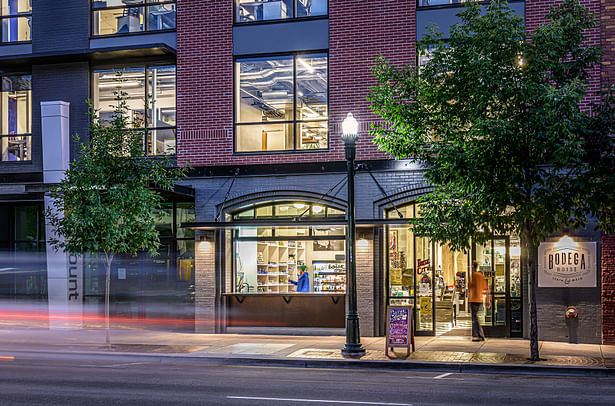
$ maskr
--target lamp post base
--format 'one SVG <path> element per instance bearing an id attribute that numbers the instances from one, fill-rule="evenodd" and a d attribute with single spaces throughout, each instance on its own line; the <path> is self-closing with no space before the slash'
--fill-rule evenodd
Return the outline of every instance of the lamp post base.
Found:
<path id="1" fill-rule="evenodd" d="M 346 345 L 341 351 L 342 355 L 345 357 L 361 357 L 365 355 L 366 353 L 365 349 L 363 348 L 361 344 L 346 344 Z"/>

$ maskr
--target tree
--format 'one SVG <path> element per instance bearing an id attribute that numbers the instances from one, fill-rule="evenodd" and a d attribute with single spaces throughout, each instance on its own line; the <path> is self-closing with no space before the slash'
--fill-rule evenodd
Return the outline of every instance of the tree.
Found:
<path id="1" fill-rule="evenodd" d="M 136 255 L 140 250 L 155 254 L 159 244 L 159 236 L 156 226 L 157 211 L 161 206 L 162 198 L 155 189 L 170 190 L 178 179 L 184 176 L 187 169 L 174 167 L 167 156 L 146 157 L 144 151 L 144 132 L 139 122 L 130 123 L 125 93 L 118 90 L 111 120 L 100 119 L 90 104 L 89 143 L 80 143 L 78 158 L 72 162 L 61 182 L 50 191 L 54 206 L 46 214 L 57 236 L 50 241 L 55 248 L 74 253 L 102 254 L 106 270 L 105 297 L 105 314 L 106 344 L 110 346 L 109 325 L 109 303 L 111 263 L 117 254 Z"/>
<path id="2" fill-rule="evenodd" d="M 419 46 L 419 52 L 432 58 L 420 69 L 412 65 L 395 67 L 380 56 L 373 70 L 378 82 L 369 92 L 372 111 L 383 118 L 383 122 L 372 126 L 373 139 L 380 149 L 398 158 L 409 159 L 423 164 L 425 181 L 432 191 L 421 198 L 423 218 L 410 220 L 416 233 L 450 244 L 453 249 L 469 249 L 472 242 L 483 243 L 493 235 L 516 233 L 521 237 L 523 270 L 529 277 L 531 360 L 539 360 L 536 299 L 537 247 L 542 239 L 563 228 L 581 228 L 587 226 L 589 217 L 597 216 L 599 227 L 608 232 L 613 232 L 613 188 L 614 116 L 612 90 L 589 110 L 582 110 L 580 103 L 587 93 L 590 70 L 600 62 L 600 49 L 583 44 L 584 31 L 596 25 L 593 16 L 575 0 L 564 0 L 559 7 L 551 9 L 546 21 L 531 35 L 526 32 L 522 17 L 513 13 L 504 1 L 493 1 L 485 7 L 470 1 L 459 15 L 461 22 L 453 26 L 447 40 L 432 27 Z"/>

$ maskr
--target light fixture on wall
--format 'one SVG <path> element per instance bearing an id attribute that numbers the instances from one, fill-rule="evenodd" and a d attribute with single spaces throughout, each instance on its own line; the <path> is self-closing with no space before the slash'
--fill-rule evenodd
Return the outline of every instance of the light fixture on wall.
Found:
<path id="1" fill-rule="evenodd" d="M 565 235 L 555 244 L 555 248 L 558 250 L 576 250 L 578 246 L 578 245 L 573 239 L 566 235 Z"/>
<path id="2" fill-rule="evenodd" d="M 210 250 L 211 248 L 211 242 L 203 235 L 202 234 L 199 238 L 199 251 L 202 252 L 206 252 Z"/>

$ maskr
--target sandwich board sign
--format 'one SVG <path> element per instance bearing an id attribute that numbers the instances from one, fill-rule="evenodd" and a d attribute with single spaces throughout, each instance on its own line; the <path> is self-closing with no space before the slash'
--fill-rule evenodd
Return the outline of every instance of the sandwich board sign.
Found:
<path id="1" fill-rule="evenodd" d="M 388 358 L 390 348 L 401 347 L 406 347 L 407 350 L 406 357 L 410 355 L 410 347 L 412 347 L 413 353 L 415 349 L 412 316 L 412 306 L 388 306 L 386 319 L 387 323 L 385 348 L 385 352 Z"/>

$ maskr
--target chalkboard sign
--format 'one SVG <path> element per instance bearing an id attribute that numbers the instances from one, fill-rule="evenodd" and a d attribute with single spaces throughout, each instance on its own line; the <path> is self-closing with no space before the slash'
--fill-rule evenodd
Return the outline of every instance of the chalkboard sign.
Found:
<path id="1" fill-rule="evenodd" d="M 413 329 L 412 316 L 412 307 L 408 306 L 389 306 L 387 309 L 387 328 L 385 353 L 389 357 L 389 348 L 398 347 L 407 347 L 407 357 L 410 353 L 410 346 L 413 352 L 415 350 Z"/>

